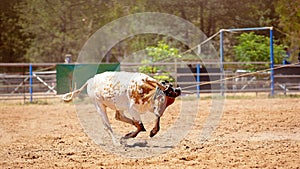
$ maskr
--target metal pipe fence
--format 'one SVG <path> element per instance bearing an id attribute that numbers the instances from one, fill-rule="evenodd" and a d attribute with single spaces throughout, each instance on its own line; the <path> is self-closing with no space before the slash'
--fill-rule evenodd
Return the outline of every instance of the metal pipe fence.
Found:
<path id="1" fill-rule="evenodd" d="M 157 73 L 149 73 L 150 76 L 154 76 L 166 73 L 175 80 L 172 83 L 196 94 L 220 92 L 224 91 L 226 93 L 240 93 L 253 92 L 257 93 L 262 92 L 271 92 L 271 87 L 270 71 L 257 73 L 247 76 L 236 77 L 238 76 L 249 73 L 249 64 L 261 70 L 269 68 L 269 62 L 223 62 L 224 72 L 219 72 L 218 63 L 214 62 L 205 62 L 205 64 L 200 62 L 169 62 L 167 63 L 158 63 L 148 64 L 148 66 L 159 67 L 163 67 L 165 71 Z M 30 77 L 29 63 L 14 64 L 0 63 L 1 70 L 5 70 L 5 68 L 21 68 L 26 71 L 20 72 L 10 72 L 0 71 L 0 100 L 19 99 L 30 100 L 31 96 L 35 99 L 44 98 L 53 98 L 57 97 L 56 90 L 56 78 L 55 63 L 45 63 L 31 64 L 33 68 L 32 75 Z M 274 79 L 275 85 L 274 87 L 275 93 L 289 93 L 300 92 L 300 65 L 294 65 L 285 70 L 275 71 Z M 125 71 L 138 72 L 140 67 L 146 65 L 141 63 L 120 63 L 120 71 Z M 230 79 L 224 81 L 220 80 L 221 77 Z M 32 78 L 32 83 L 30 83 L 30 78 Z M 32 93 L 30 93 L 30 88 L 32 88 Z M 206 83 L 205 86 L 201 84 Z"/>
<path id="2" fill-rule="evenodd" d="M 33 98 L 52 98 L 56 97 L 56 78 L 55 63 L 37 63 L 33 64 L 27 63 L 0 63 L 0 100 L 29 100 L 31 103 Z"/>

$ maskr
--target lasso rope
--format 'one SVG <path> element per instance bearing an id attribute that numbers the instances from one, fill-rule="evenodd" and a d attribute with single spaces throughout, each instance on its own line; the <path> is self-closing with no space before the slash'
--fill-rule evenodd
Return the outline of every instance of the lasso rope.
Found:
<path id="1" fill-rule="evenodd" d="M 192 87 L 201 86 L 209 84 L 212 84 L 224 81 L 233 79 L 241 77 L 243 77 L 256 74 L 272 70 L 280 69 L 286 67 L 293 66 L 299 64 L 300 62 L 295 63 L 286 65 L 279 66 L 274 68 L 270 68 L 254 72 L 251 72 L 239 75 L 226 78 L 213 81 L 206 82 L 202 82 L 201 84 L 201 82 L 197 84 L 184 87 L 181 89 L 184 89 Z"/>

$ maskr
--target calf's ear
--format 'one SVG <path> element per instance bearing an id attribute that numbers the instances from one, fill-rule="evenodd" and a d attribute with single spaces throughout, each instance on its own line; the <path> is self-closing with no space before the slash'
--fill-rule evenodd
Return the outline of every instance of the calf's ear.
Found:
<path id="1" fill-rule="evenodd" d="M 162 83 L 158 82 L 156 83 L 159 88 L 163 91 L 165 91 L 167 88 L 163 82 Z"/>

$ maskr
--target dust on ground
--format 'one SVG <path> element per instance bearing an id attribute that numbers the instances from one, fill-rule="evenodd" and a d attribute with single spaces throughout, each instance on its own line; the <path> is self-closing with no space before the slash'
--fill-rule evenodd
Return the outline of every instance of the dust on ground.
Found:
<path id="1" fill-rule="evenodd" d="M 230 99 L 225 100 L 224 110 L 220 121 L 215 131 L 207 141 L 199 142 L 199 135 L 210 113 L 210 109 L 213 105 L 210 99 L 199 100 L 199 107 L 196 119 L 189 134 L 170 150 L 162 154 L 147 158 L 127 158 L 105 151 L 91 140 L 85 133 L 77 116 L 73 103 L 63 103 L 58 100 L 45 101 L 40 104 L 24 104 L 11 101 L 0 102 L 0 168 L 271 168 L 300 168 L 300 98 L 262 98 L 250 97 L 252 98 Z M 176 101 L 165 113 L 161 120 L 161 130 L 157 137 L 166 130 L 178 112 L 176 107 L 180 104 Z M 120 125 L 120 133 L 125 134 L 134 128 L 115 120 L 111 115 L 111 122 L 114 127 Z M 144 137 L 142 133 L 137 137 Z"/>

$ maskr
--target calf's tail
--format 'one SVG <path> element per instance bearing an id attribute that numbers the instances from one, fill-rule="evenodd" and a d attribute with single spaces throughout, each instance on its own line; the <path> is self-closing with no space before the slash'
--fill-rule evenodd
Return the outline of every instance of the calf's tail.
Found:
<path id="1" fill-rule="evenodd" d="M 65 102 L 69 102 L 73 100 L 73 98 L 74 98 L 79 95 L 82 90 L 88 85 L 88 80 L 81 88 L 65 94 L 62 96 L 62 100 Z"/>

